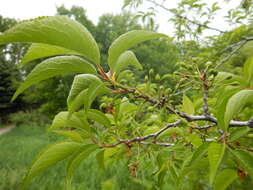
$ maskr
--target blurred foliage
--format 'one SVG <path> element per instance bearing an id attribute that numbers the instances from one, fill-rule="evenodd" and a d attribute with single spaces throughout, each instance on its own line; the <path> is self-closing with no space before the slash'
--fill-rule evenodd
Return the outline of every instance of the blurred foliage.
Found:
<path id="1" fill-rule="evenodd" d="M 6 122 L 6 115 L 16 110 L 21 109 L 24 102 L 23 102 L 21 97 L 19 98 L 13 103 L 10 102 L 11 98 L 16 90 L 19 84 L 22 77 L 22 75 L 19 70 L 17 66 L 17 64 L 21 57 L 24 51 L 24 47 L 22 45 L 18 44 L 11 44 L 5 45 L 1 44 L 0 47 L 0 117 L 2 121 L 2 122 Z M 2 32 L 16 24 L 16 22 L 14 19 L 4 18 L 0 15 L 0 32 Z"/>
<path id="2" fill-rule="evenodd" d="M 44 127 L 50 123 L 50 119 L 46 116 L 36 110 L 32 110 L 28 111 L 28 110 L 26 111 L 21 111 L 14 113 L 13 113 L 8 116 L 9 120 L 10 123 L 15 125 L 18 126 L 26 125 L 27 126 L 44 126 Z"/>

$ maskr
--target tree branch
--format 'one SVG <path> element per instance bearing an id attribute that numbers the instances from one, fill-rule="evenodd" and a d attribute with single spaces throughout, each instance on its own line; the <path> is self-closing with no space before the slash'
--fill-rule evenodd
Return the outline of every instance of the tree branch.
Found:
<path id="1" fill-rule="evenodd" d="M 174 146 L 175 144 L 174 143 L 170 143 L 156 142 L 139 142 L 139 144 L 148 145 L 155 145 L 167 147 L 170 146 Z"/>
<path id="2" fill-rule="evenodd" d="M 227 56 L 215 66 L 215 69 L 219 68 L 222 65 L 226 62 L 231 59 L 231 57 L 235 54 L 248 42 L 253 40 L 253 36 L 245 36 L 241 38 L 243 39 L 243 40 L 229 46 L 225 48 L 226 49 L 222 51 L 225 51 L 231 49 L 233 49 L 229 55 Z"/>
<path id="3" fill-rule="evenodd" d="M 200 23 L 196 21 L 190 19 L 185 16 L 183 16 L 174 12 L 162 5 L 152 0 L 146 0 L 149 2 L 167 11 L 168 12 L 169 12 L 182 19 L 186 20 L 191 23 L 200 27 L 203 27 L 208 29 L 217 31 L 221 33 L 225 33 L 226 32 L 219 29 L 211 27 L 205 24 Z"/>
<path id="4" fill-rule="evenodd" d="M 191 115 L 180 111 L 175 109 L 170 106 L 167 105 L 165 108 L 169 111 L 188 121 L 188 122 L 201 121 L 208 121 L 214 123 L 216 126 L 217 122 L 217 118 L 214 117 L 210 115 Z M 253 117 L 251 120 L 245 121 L 239 121 L 231 120 L 229 126 L 230 127 L 242 127 L 247 126 L 251 128 L 253 128 Z M 143 94 L 141 95 L 137 95 L 134 97 L 138 98 L 142 98 L 146 101 L 152 104 L 152 105 L 156 105 L 161 106 L 162 104 L 161 102 Z"/>
<path id="5" fill-rule="evenodd" d="M 212 127 L 214 127 L 218 124 L 215 123 L 213 123 L 208 125 L 202 126 L 198 126 L 191 128 L 193 129 L 204 130 L 208 129 Z"/>
<path id="6" fill-rule="evenodd" d="M 108 148 L 118 146 L 120 144 L 124 144 L 131 145 L 133 143 L 139 143 L 144 141 L 150 138 L 156 138 L 161 134 L 168 129 L 172 127 L 175 127 L 182 123 L 182 122 L 180 119 L 179 121 L 166 125 L 165 127 L 155 133 L 150 134 L 145 136 L 140 137 L 136 137 L 128 140 L 120 140 L 116 143 L 112 144 L 107 144 L 102 146 Z M 160 144 L 161 146 L 161 143 L 158 143 L 154 142 L 151 144 Z"/>
<path id="7" fill-rule="evenodd" d="M 129 93 L 133 94 L 135 98 L 139 98 L 143 99 L 151 104 L 155 106 L 161 107 L 165 107 L 168 111 L 175 114 L 189 122 L 200 121 L 207 121 L 217 124 L 217 118 L 214 117 L 209 114 L 210 115 L 191 115 L 175 109 L 172 107 L 168 105 L 165 105 L 164 102 L 157 100 L 147 95 L 136 89 L 126 87 L 121 85 L 122 84 L 115 83 L 114 85 L 117 87 L 121 88 L 123 91 L 120 93 Z M 234 120 L 230 121 L 229 127 L 240 127 L 249 126 L 247 127 L 253 128 L 253 117 L 251 120 L 247 121 L 236 121 Z M 138 94 L 135 92 L 138 91 Z"/>

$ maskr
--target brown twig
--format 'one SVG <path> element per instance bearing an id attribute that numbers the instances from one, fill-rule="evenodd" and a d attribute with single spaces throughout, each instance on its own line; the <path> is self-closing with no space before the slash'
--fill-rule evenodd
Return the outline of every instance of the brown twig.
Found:
<path id="1" fill-rule="evenodd" d="M 112 144 L 105 144 L 101 146 L 104 147 L 108 148 L 118 146 L 120 144 L 125 144 L 129 146 L 133 143 L 140 143 L 150 138 L 156 138 L 161 134 L 168 129 L 172 127 L 175 127 L 182 123 L 182 122 L 180 119 L 179 121 L 169 124 L 164 127 L 160 130 L 155 133 L 154 133 L 140 137 L 136 137 L 128 140 L 120 140 L 116 143 Z M 154 141 L 152 144 L 160 144 L 162 143 L 158 143 Z"/>

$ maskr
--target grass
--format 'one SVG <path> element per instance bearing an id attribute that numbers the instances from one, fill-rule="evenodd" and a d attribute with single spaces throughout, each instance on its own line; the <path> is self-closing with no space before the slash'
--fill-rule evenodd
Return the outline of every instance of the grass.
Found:
<path id="1" fill-rule="evenodd" d="M 44 147 L 58 139 L 56 136 L 48 135 L 43 127 L 37 127 L 24 126 L 15 128 L 10 132 L 0 136 L 0 190 L 17 190 L 19 185 L 27 170 L 36 156 L 40 151 Z M 94 190 L 110 190 L 114 189 L 127 190 L 144 190 L 145 188 L 139 184 L 135 183 L 129 176 L 127 164 L 123 162 L 118 165 L 111 168 L 105 172 L 101 172 L 97 167 L 92 157 L 84 162 L 76 172 L 74 180 L 74 186 L 73 190 L 87 190 L 85 189 Z M 61 162 L 54 167 L 46 171 L 34 179 L 28 186 L 27 190 L 60 190 L 64 189 L 66 162 Z"/>

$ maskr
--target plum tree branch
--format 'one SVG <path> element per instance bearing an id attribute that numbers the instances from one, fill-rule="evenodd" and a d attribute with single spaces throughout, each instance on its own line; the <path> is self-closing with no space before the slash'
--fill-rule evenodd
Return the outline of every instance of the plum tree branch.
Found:
<path id="1" fill-rule="evenodd" d="M 141 143 L 146 140 L 150 138 L 154 138 L 156 139 L 157 137 L 168 129 L 172 127 L 175 127 L 182 123 L 182 121 L 180 120 L 178 121 L 177 121 L 173 123 L 168 124 L 160 130 L 154 133 L 140 137 L 136 137 L 128 140 L 120 140 L 116 143 L 112 144 L 107 144 L 103 145 L 103 147 L 107 147 L 108 148 L 118 146 L 120 144 L 126 144 L 130 146 L 133 143 Z M 155 144 L 163 146 L 162 145 L 162 144 L 154 141 L 154 142 L 151 143 L 154 144 Z M 169 145 L 167 144 L 163 144 L 164 146 Z"/>
<path id="2" fill-rule="evenodd" d="M 217 124 L 217 119 L 208 112 L 208 114 L 202 115 L 191 115 L 175 109 L 172 107 L 168 105 L 164 104 L 164 102 L 160 100 L 157 100 L 143 93 L 135 88 L 129 88 L 118 83 L 114 82 L 113 86 L 120 88 L 120 93 L 126 93 L 133 94 L 135 98 L 140 99 L 138 98 L 143 99 L 151 104 L 155 106 L 161 107 L 165 107 L 168 111 L 175 114 L 189 122 L 200 121 L 207 121 Z M 247 126 L 248 127 L 253 128 L 253 117 L 251 120 L 245 121 L 239 121 L 231 120 L 229 124 L 229 127 L 243 127 Z"/>
<path id="3" fill-rule="evenodd" d="M 209 26 L 205 24 L 200 23 L 196 21 L 190 19 L 185 16 L 183 16 L 172 11 L 163 5 L 156 2 L 152 0 L 146 0 L 149 2 L 163 9 L 168 12 L 169 12 L 182 19 L 186 20 L 191 23 L 200 27 L 206 28 L 212 30 L 217 31 L 221 33 L 225 33 L 226 32 L 219 29 Z"/>
<path id="4" fill-rule="evenodd" d="M 231 49 L 233 50 L 223 59 L 215 66 L 215 69 L 219 68 L 222 65 L 231 59 L 244 45 L 248 42 L 253 40 L 253 36 L 245 36 L 241 38 L 244 40 L 242 40 L 227 47 L 226 47 L 224 51 Z"/>
<path id="5" fill-rule="evenodd" d="M 207 121 L 217 124 L 217 118 L 214 117 L 209 114 L 207 115 L 191 115 L 175 109 L 168 105 L 163 105 L 163 103 L 147 95 L 143 94 L 134 94 L 135 96 L 133 97 L 137 98 L 141 98 L 150 103 L 153 105 L 157 105 L 157 106 L 161 107 L 165 106 L 166 109 L 171 112 L 175 114 L 189 122 L 200 121 Z M 229 126 L 232 127 L 242 127 L 247 126 L 253 128 L 253 117 L 251 120 L 245 121 L 236 121 L 234 120 L 230 121 Z M 133 89 L 128 92 L 134 93 Z"/>
<path id="6" fill-rule="evenodd" d="M 155 145 L 167 147 L 169 146 L 173 146 L 175 144 L 171 143 L 157 142 L 139 142 L 139 144 L 148 145 Z"/>

